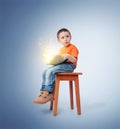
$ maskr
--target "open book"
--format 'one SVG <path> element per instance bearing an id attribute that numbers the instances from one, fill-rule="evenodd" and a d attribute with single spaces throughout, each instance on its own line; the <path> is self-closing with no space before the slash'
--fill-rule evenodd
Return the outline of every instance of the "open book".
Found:
<path id="1" fill-rule="evenodd" d="M 47 63 L 49 65 L 56 65 L 61 63 L 65 61 L 65 59 L 60 55 L 56 55 L 52 57 Z"/>

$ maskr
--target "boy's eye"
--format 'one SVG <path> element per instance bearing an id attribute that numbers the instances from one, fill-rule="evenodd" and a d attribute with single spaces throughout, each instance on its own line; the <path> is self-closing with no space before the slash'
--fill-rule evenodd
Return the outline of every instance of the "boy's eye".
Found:
<path id="1" fill-rule="evenodd" d="M 64 39 L 64 37 L 61 37 L 61 39 Z"/>
<path id="2" fill-rule="evenodd" d="M 69 36 L 70 35 L 65 36 L 68 38 Z"/>

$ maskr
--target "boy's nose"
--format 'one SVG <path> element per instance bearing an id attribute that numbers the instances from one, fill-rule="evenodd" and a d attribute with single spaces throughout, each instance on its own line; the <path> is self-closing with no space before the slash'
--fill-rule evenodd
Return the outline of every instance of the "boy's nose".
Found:
<path id="1" fill-rule="evenodd" d="M 65 42 L 67 42 L 67 39 L 65 39 Z"/>
<path id="2" fill-rule="evenodd" d="M 65 37 L 65 41 L 67 41 L 67 37 Z"/>

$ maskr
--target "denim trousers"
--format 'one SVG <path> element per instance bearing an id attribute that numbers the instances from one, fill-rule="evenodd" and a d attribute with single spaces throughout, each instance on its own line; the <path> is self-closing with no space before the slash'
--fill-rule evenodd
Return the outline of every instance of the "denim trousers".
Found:
<path id="1" fill-rule="evenodd" d="M 47 69 L 43 71 L 42 78 L 42 86 L 40 90 L 43 91 L 45 91 L 52 92 L 54 88 L 55 82 L 55 76 L 56 78 L 55 74 L 58 72 L 73 72 L 75 68 L 75 65 L 71 63 L 62 63 L 60 64 L 48 67 Z"/>

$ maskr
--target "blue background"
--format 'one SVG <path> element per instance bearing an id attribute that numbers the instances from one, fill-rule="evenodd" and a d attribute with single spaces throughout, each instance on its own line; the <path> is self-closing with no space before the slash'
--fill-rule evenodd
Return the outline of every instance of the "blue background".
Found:
<path id="1" fill-rule="evenodd" d="M 119 111 L 120 107 L 119 100 L 120 83 L 119 81 L 120 73 L 119 69 L 120 63 L 119 57 L 120 43 L 119 37 L 120 33 L 120 1 L 118 0 L 70 0 L 0 0 L 0 73 L 0 121 L 0 129 L 57 129 L 61 128 L 66 129 L 118 129 L 120 128 L 119 120 L 120 122 L 120 115 Z M 76 105 L 74 110 L 70 110 L 69 105 L 69 92 L 67 82 L 61 82 L 59 98 L 58 115 L 54 118 L 49 108 L 49 103 L 42 105 L 33 104 L 33 100 L 38 96 L 41 82 L 41 75 L 43 70 L 46 66 L 41 55 L 44 51 L 43 48 L 48 43 L 52 43 L 57 45 L 56 32 L 63 27 L 70 29 L 72 36 L 72 41 L 80 50 L 78 65 L 76 71 L 82 71 L 84 74 L 80 78 L 82 116 L 78 116 L 76 113 Z"/>

